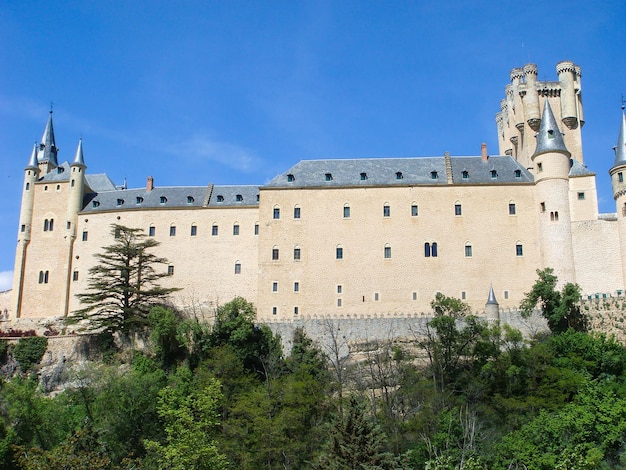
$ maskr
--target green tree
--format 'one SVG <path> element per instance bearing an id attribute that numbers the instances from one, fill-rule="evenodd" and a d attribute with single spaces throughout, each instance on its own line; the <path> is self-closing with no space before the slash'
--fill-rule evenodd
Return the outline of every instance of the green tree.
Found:
<path id="1" fill-rule="evenodd" d="M 159 415 L 165 424 L 166 439 L 164 444 L 150 440 L 145 441 L 146 448 L 157 455 L 158 468 L 172 470 L 202 469 L 213 470 L 222 470 L 228 468 L 228 463 L 226 457 L 220 453 L 214 440 L 220 421 L 218 410 L 221 397 L 219 380 L 212 380 L 204 388 L 188 393 L 182 393 L 174 387 L 165 387 L 159 394 L 157 409 Z"/>
<path id="2" fill-rule="evenodd" d="M 551 267 L 543 270 L 537 270 L 538 277 L 530 292 L 526 293 L 520 305 L 520 309 L 524 317 L 530 316 L 535 308 L 540 305 L 542 314 L 546 319 L 551 332 L 556 333 L 564 332 L 569 328 L 579 331 L 586 331 L 588 327 L 587 319 L 581 312 L 579 304 L 581 294 L 578 284 L 567 283 L 560 292 L 555 288 L 559 280 Z"/>
<path id="3" fill-rule="evenodd" d="M 151 250 L 160 244 L 152 238 L 146 238 L 142 230 L 113 224 L 111 234 L 114 238 L 113 244 L 104 247 L 102 253 L 96 254 L 97 264 L 90 269 L 87 291 L 77 295 L 84 307 L 73 313 L 68 319 L 68 324 L 74 324 L 82 320 L 89 320 L 88 330 L 99 330 L 110 333 L 119 332 L 128 335 L 140 330 L 146 326 L 149 312 L 152 307 L 165 301 L 167 296 L 178 289 L 161 287 L 158 282 L 169 274 L 156 268 L 160 265 L 167 264 L 166 260 L 153 254 Z"/>
<path id="4" fill-rule="evenodd" d="M 24 373 L 40 362 L 47 348 L 48 340 L 46 337 L 42 337 L 32 336 L 34 337 L 21 338 L 12 350 L 12 354 Z"/>
<path id="5" fill-rule="evenodd" d="M 345 469 L 372 470 L 393 470 L 402 468 L 396 458 L 390 453 L 385 450 L 385 435 L 374 423 L 367 418 L 364 406 L 356 396 L 351 396 L 344 411 L 344 417 L 339 417 L 332 428 L 327 448 L 313 468 L 321 470 L 341 470 Z"/>
<path id="6" fill-rule="evenodd" d="M 161 366 L 166 369 L 174 366 L 178 360 L 183 357 L 183 348 L 178 333 L 178 327 L 180 322 L 175 313 L 170 309 L 161 306 L 157 306 L 152 308 L 148 316 L 148 320 L 150 327 L 150 338 L 156 359 Z"/>

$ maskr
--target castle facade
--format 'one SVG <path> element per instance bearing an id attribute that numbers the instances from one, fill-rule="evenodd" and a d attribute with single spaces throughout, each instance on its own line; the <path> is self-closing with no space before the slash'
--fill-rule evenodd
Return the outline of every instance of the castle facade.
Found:
<path id="1" fill-rule="evenodd" d="M 558 81 L 538 81 L 535 64 L 513 69 L 496 117 L 500 155 L 491 157 L 483 143 L 481 155 L 471 157 L 446 155 L 432 157 L 301 161 L 263 186 L 230 186 L 174 187 L 158 186 L 149 176 L 145 187 L 133 189 L 116 187 L 106 174 L 88 174 L 81 142 L 72 161 L 59 164 L 51 112 L 40 143 L 35 145 L 25 170 L 15 264 L 11 317 L 64 317 L 80 307 L 75 294 L 85 291 L 95 255 L 112 242 L 111 224 L 140 228 L 161 243 L 154 251 L 169 261 L 163 285 L 183 288 L 172 297 L 176 304 L 191 309 L 216 306 L 240 295 L 255 303 L 259 321 L 313 317 L 370 317 L 411 315 L 430 311 L 430 303 L 437 292 L 463 299 L 476 310 L 482 310 L 489 295 L 489 304 L 516 308 L 536 278 L 536 269 L 553 267 L 561 282 L 578 282 L 586 296 L 598 292 L 623 293 L 626 277 L 626 119 L 623 115 L 614 164 L 609 170 L 616 202 L 617 214 L 599 214 L 594 174 L 584 164 L 582 148 L 583 114 L 580 67 L 568 61 L 557 64 Z"/>

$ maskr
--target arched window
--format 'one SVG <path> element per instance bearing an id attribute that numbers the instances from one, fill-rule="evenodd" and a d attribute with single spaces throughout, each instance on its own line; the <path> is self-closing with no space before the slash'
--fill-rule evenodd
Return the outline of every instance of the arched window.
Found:
<path id="1" fill-rule="evenodd" d="M 431 255 L 431 248 L 430 243 L 426 242 L 424 245 L 424 256 L 426 257 L 430 257 Z"/>
<path id="2" fill-rule="evenodd" d="M 216 223 L 215 222 L 212 226 L 212 233 L 211 231 L 212 236 L 217 236 L 218 234 L 218 224 Z"/>
<path id="3" fill-rule="evenodd" d="M 437 243 L 435 242 L 433 242 L 431 246 L 431 251 L 432 257 L 437 257 L 438 255 L 438 250 Z"/>
<path id="4" fill-rule="evenodd" d="M 471 241 L 470 243 L 469 241 L 465 243 L 465 257 L 472 257 L 473 253 L 472 252 L 472 248 Z"/>
<path id="5" fill-rule="evenodd" d="M 44 280 L 44 272 L 42 271 L 39 272 L 38 283 L 41 284 L 42 284 Z"/>
<path id="6" fill-rule="evenodd" d="M 523 256 L 523 246 L 521 242 L 517 240 L 516 245 L 516 256 L 520 257 Z"/>

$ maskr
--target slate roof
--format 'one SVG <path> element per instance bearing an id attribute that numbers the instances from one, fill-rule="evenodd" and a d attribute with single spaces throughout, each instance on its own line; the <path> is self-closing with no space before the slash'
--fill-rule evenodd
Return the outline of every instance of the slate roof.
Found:
<path id="1" fill-rule="evenodd" d="M 575 160 L 571 158 L 571 166 L 569 174 L 570 177 L 587 176 L 591 176 L 596 174 L 589 170 L 586 166 Z"/>
<path id="2" fill-rule="evenodd" d="M 45 182 L 53 182 L 68 181 L 70 172 L 70 164 L 66 161 L 50 172 L 42 176 L 38 181 Z"/>
<path id="3" fill-rule="evenodd" d="M 371 186 L 441 185 L 447 184 L 445 157 L 413 157 L 409 158 L 387 158 L 328 160 L 303 160 L 274 178 L 264 187 L 271 188 L 333 187 L 354 186 L 364 187 Z M 528 183 L 533 181 L 532 174 L 510 156 L 489 157 L 488 162 L 483 162 L 481 157 L 450 157 L 454 184 Z M 491 178 L 491 169 L 496 169 L 497 176 L 495 180 Z M 463 179 L 463 171 L 467 171 L 469 178 Z M 515 177 L 515 170 L 520 170 L 520 177 Z M 437 177 L 433 178 L 434 171 Z"/>
<path id="4" fill-rule="evenodd" d="M 486 162 L 480 157 L 451 157 L 451 164 L 454 184 L 486 184 L 509 183 L 529 183 L 534 181 L 533 175 L 525 168 L 521 165 L 511 156 L 490 156 Z M 519 171 L 520 177 L 516 176 L 516 171 Z M 491 173 L 495 170 L 495 174 Z"/>
<path id="5" fill-rule="evenodd" d="M 84 196 L 82 213 L 89 213 L 120 210 L 163 209 L 202 207 L 207 207 L 207 199 L 209 207 L 258 207 L 258 186 L 215 186 L 210 184 L 206 186 L 197 186 L 155 187 L 149 192 L 146 188 L 132 189 L 117 189 L 106 191 L 90 193 Z M 222 197 L 222 202 L 218 201 L 218 195 Z"/>

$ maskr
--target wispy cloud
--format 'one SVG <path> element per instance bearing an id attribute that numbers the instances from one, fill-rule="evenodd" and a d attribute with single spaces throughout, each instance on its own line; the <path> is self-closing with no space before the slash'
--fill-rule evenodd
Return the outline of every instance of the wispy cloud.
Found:
<path id="1" fill-rule="evenodd" d="M 8 290 L 12 288 L 13 276 L 13 271 L 0 271 L 0 292 L 2 292 Z"/>
<path id="2" fill-rule="evenodd" d="M 253 172 L 258 170 L 262 164 L 262 160 L 250 150 L 235 144 L 213 140 L 205 136 L 195 135 L 173 146 L 168 147 L 168 152 L 178 157 L 196 164 L 200 164 L 209 161 L 216 162 L 243 172 Z"/>

